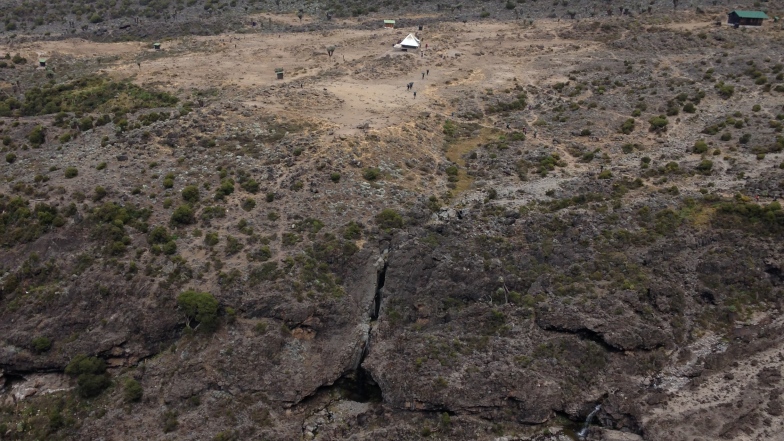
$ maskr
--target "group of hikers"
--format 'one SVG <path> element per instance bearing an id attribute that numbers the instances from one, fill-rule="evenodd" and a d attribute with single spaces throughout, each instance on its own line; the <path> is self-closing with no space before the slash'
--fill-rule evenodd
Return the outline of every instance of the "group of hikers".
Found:
<path id="1" fill-rule="evenodd" d="M 412 91 L 413 89 L 414 82 L 410 82 L 406 84 L 407 88 L 407 91 Z M 425 70 L 427 71 L 422 72 L 422 78 L 424 81 L 425 76 L 428 76 L 429 74 L 429 69 Z M 413 91 L 413 95 L 415 99 L 416 98 L 417 92 L 415 91 Z"/>

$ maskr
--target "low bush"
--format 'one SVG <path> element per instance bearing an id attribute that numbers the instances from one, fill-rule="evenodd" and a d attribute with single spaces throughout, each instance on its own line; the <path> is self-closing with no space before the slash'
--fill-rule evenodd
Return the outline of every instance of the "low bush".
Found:
<path id="1" fill-rule="evenodd" d="M 31 344 L 32 347 L 35 352 L 40 354 L 49 351 L 52 345 L 52 343 L 50 339 L 44 336 L 40 336 L 32 339 Z"/>
<path id="2" fill-rule="evenodd" d="M 139 402 L 143 396 L 143 390 L 139 382 L 133 379 L 129 379 L 124 383 L 123 393 L 125 402 L 130 403 Z"/>
<path id="3" fill-rule="evenodd" d="M 629 118 L 621 125 L 620 132 L 624 134 L 629 134 L 633 132 L 635 128 L 635 119 L 633 118 Z"/>
<path id="4" fill-rule="evenodd" d="M 194 185 L 190 185 L 183 188 L 181 193 L 183 200 L 191 204 L 198 202 L 200 198 L 200 195 L 198 187 Z"/>
<path id="5" fill-rule="evenodd" d="M 195 216 L 193 210 L 190 205 L 181 205 L 176 208 L 172 214 L 170 222 L 174 225 L 186 225 L 191 224 L 195 222 Z"/>
<path id="6" fill-rule="evenodd" d="M 404 221 L 402 217 L 398 212 L 393 209 L 386 208 L 388 209 L 383 209 L 380 213 L 375 216 L 375 220 L 379 227 L 383 229 L 402 228 L 404 224 Z"/>
<path id="7" fill-rule="evenodd" d="M 77 378 L 77 391 L 83 398 L 91 398 L 100 395 L 111 383 L 106 373 L 106 366 L 104 361 L 96 357 L 89 357 L 85 355 L 76 355 L 66 367 L 65 372 L 66 374 Z"/>
<path id="8" fill-rule="evenodd" d="M 363 178 L 369 181 L 373 181 L 377 180 L 380 176 L 381 175 L 381 171 L 377 168 L 366 168 L 363 172 Z"/>
<path id="9" fill-rule="evenodd" d="M 649 130 L 656 132 L 662 131 L 666 131 L 669 122 L 666 116 L 662 115 L 654 117 L 649 120 L 650 126 Z"/>

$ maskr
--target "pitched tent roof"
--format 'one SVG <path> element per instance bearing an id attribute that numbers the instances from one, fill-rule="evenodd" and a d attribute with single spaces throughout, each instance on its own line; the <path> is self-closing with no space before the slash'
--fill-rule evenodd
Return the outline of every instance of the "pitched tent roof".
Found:
<path id="1" fill-rule="evenodd" d="M 384 23 L 387 24 L 395 24 L 395 20 L 384 20 Z"/>
<path id="2" fill-rule="evenodd" d="M 402 47 L 411 48 L 419 48 L 420 46 L 420 40 L 415 37 L 414 34 L 408 34 L 408 36 L 403 39 L 400 44 Z"/>
<path id="3" fill-rule="evenodd" d="M 770 19 L 764 12 L 760 11 L 737 10 L 733 10 L 730 14 L 735 13 L 738 17 L 742 18 L 757 19 Z"/>

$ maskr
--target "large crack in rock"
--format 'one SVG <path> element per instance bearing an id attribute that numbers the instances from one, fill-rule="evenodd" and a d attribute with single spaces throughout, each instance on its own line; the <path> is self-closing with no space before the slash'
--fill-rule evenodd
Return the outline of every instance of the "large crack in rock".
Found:
<path id="1" fill-rule="evenodd" d="M 381 307 L 389 255 L 388 250 L 384 250 L 377 258 L 371 267 L 375 270 L 375 283 L 367 294 L 356 293 L 359 306 L 360 322 L 357 327 L 360 332 L 361 337 L 356 343 L 353 360 L 336 379 L 326 382 L 293 404 L 299 404 L 312 399 L 322 393 L 330 393 L 337 390 L 344 399 L 361 403 L 382 401 L 382 390 L 373 378 L 370 372 L 363 367 L 363 363 L 370 349 L 374 321 L 378 319 Z M 367 281 L 370 277 L 370 271 L 367 267 L 362 278 L 366 283 L 359 283 L 358 287 L 367 286 Z M 361 308 L 362 303 L 367 304 L 367 308 Z"/>

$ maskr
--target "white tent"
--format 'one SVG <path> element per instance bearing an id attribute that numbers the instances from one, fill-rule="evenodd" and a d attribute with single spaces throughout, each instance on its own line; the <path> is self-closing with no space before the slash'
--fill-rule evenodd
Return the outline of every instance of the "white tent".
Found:
<path id="1" fill-rule="evenodd" d="M 401 48 L 410 49 L 416 49 L 420 47 L 420 40 L 415 37 L 414 34 L 408 34 L 408 36 L 403 39 L 400 44 L 399 44 Z"/>

